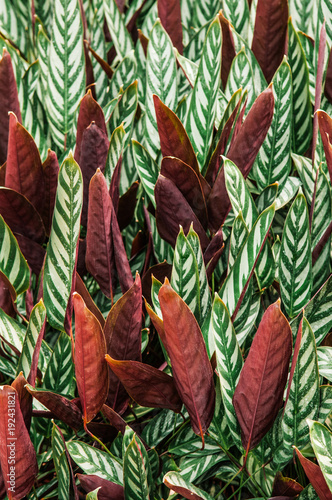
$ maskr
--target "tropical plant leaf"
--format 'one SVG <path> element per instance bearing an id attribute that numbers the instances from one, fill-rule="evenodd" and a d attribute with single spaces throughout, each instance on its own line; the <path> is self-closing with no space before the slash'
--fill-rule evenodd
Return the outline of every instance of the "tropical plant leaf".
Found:
<path id="1" fill-rule="evenodd" d="M 115 0 L 104 0 L 103 4 L 105 15 L 106 22 L 109 30 L 118 56 L 122 59 L 133 49 L 133 44 L 131 38 L 125 25 L 124 18 L 123 14 L 121 13 Z"/>
<path id="2" fill-rule="evenodd" d="M 310 431 L 310 440 L 322 472 L 328 486 L 331 492 L 332 486 L 332 455 L 331 451 L 332 447 L 332 437 L 331 433 L 325 426 L 320 423 L 309 420 L 308 423 Z"/>
<path id="3" fill-rule="evenodd" d="M 239 34 L 246 40 L 248 32 L 249 16 L 249 5 L 247 0 L 242 0 L 239 2 L 232 0 L 226 0 L 223 4 L 223 13 L 226 18 L 234 27 Z"/>
<path id="4" fill-rule="evenodd" d="M 133 127 L 134 120 L 137 108 L 138 101 L 137 88 L 137 80 L 134 81 L 126 90 L 121 96 L 115 106 L 110 118 L 109 123 L 110 130 L 112 133 L 122 124 L 125 131 L 125 136 L 123 140 L 123 149 L 127 146 L 130 140 Z"/>
<path id="5" fill-rule="evenodd" d="M 141 180 L 142 184 L 152 203 L 155 208 L 156 204 L 154 194 L 154 190 L 158 177 L 159 173 L 159 169 L 156 163 L 145 148 L 138 142 L 133 140 L 132 142 L 136 169 Z"/>
<path id="6" fill-rule="evenodd" d="M 51 391 L 64 395 L 69 395 L 72 391 L 72 382 L 74 374 L 74 365 L 72 359 L 72 348 L 69 336 L 62 331 L 56 343 L 45 373 L 43 381 L 43 387 Z"/>
<path id="7" fill-rule="evenodd" d="M 124 456 L 123 470 L 124 478 L 124 492 L 126 500 L 150 500 L 150 491 L 152 488 L 152 475 L 148 455 L 143 445 L 135 433 L 134 436 L 127 449 Z"/>
<path id="8" fill-rule="evenodd" d="M 183 478 L 182 475 L 176 472 L 168 472 L 164 477 L 163 482 L 172 490 L 179 494 L 185 498 L 195 500 L 212 500 L 212 497 Z"/>
<path id="9" fill-rule="evenodd" d="M 52 450 L 53 460 L 58 480 L 58 494 L 59 500 L 63 500 L 67 499 L 69 495 L 70 483 L 70 473 L 68 463 L 66 457 L 66 453 L 63 438 L 59 429 L 55 423 L 53 423 L 52 434 Z"/>
<path id="10" fill-rule="evenodd" d="M 332 369 L 331 371 L 332 363 L 332 348 L 327 346 L 322 346 L 317 348 L 317 355 L 318 361 L 319 375 L 326 378 L 327 380 L 332 381 Z"/>

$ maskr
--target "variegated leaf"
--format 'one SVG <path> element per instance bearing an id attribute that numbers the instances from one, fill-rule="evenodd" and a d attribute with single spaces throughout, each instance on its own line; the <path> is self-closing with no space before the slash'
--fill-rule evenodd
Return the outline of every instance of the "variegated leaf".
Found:
<path id="1" fill-rule="evenodd" d="M 68 463 L 66 457 L 66 453 L 63 438 L 57 426 L 53 422 L 52 437 L 52 448 L 53 460 L 58 481 L 58 496 L 59 500 L 67 500 L 69 496 L 70 482 L 70 473 Z"/>
<path id="2" fill-rule="evenodd" d="M 292 200 L 298 191 L 299 187 L 301 186 L 301 182 L 298 178 L 289 176 L 283 188 L 279 194 L 278 195 L 275 201 L 276 206 L 276 210 L 279 210 Z"/>
<path id="3" fill-rule="evenodd" d="M 190 455 L 181 460 L 180 464 L 181 470 L 181 477 L 185 480 L 191 482 L 195 482 L 199 481 L 200 477 L 204 475 L 209 473 L 209 471 L 213 472 L 215 470 L 215 466 L 221 462 L 225 462 L 229 460 L 226 454 L 221 452 L 220 454 L 208 455 L 201 457 L 202 456 L 191 457 Z"/>
<path id="4" fill-rule="evenodd" d="M 47 110 L 53 138 L 57 145 L 61 148 L 65 147 L 68 135 L 72 133 L 75 112 L 85 91 L 85 63 L 83 43 L 83 28 L 78 0 L 54 0 L 54 13 L 51 42 L 49 54 L 48 69 Z"/>
<path id="5" fill-rule="evenodd" d="M 289 12 L 292 18 L 293 25 L 297 31 L 301 31 L 313 37 L 316 27 L 315 20 L 315 16 L 314 12 L 317 7 L 318 2 L 314 0 L 289 0 Z"/>
<path id="6" fill-rule="evenodd" d="M 240 317 L 241 307 L 235 321 L 234 322 L 234 326 L 236 331 L 236 335 L 238 342 L 241 347 L 251 332 L 257 319 L 260 308 L 260 295 L 261 294 L 257 293 L 252 296 L 252 298 L 248 315 L 244 324 L 242 327 L 237 327 L 237 321 Z"/>
<path id="7" fill-rule="evenodd" d="M 247 53 L 249 51 L 243 47 L 241 49 L 233 60 L 229 74 L 225 91 L 227 98 L 230 99 L 233 94 L 241 87 L 248 92 L 248 99 L 245 113 L 246 115 L 252 106 L 256 98 L 259 94 L 260 86 L 260 81 L 255 80 L 255 75 Z"/>
<path id="8" fill-rule="evenodd" d="M 278 184 L 277 182 L 275 183 L 270 185 L 265 188 L 257 198 L 255 201 L 256 206 L 259 213 L 260 213 L 274 202 L 276 198 L 278 191 Z"/>
<path id="9" fill-rule="evenodd" d="M 241 248 L 246 240 L 248 236 L 249 232 L 248 228 L 244 220 L 241 209 L 237 214 L 233 224 L 230 239 L 228 261 L 228 272 L 232 268 Z"/>
<path id="10" fill-rule="evenodd" d="M 109 88 L 109 95 L 111 99 L 118 94 L 121 88 L 125 91 L 129 85 L 135 81 L 137 77 L 137 66 L 134 51 L 131 51 L 126 55 L 117 67 L 113 75 Z"/>
<path id="11" fill-rule="evenodd" d="M 330 385 L 322 385 L 324 386 L 320 386 L 320 404 L 319 413 L 317 418 L 320 422 L 324 424 L 327 419 L 331 417 L 332 409 L 332 386 Z M 317 351 L 318 357 L 320 348 L 318 348 Z"/>
<path id="12" fill-rule="evenodd" d="M 300 40 L 301 45 L 305 54 L 306 59 L 308 67 L 309 75 L 309 86 L 311 102 L 314 106 L 315 100 L 316 79 L 315 68 L 315 50 L 312 38 L 307 35 L 301 31 L 298 31 L 298 35 Z M 295 19 L 292 16 L 293 24 Z M 310 16 L 309 19 L 312 20 L 312 16 Z"/>
<path id="13" fill-rule="evenodd" d="M 109 126 L 112 133 L 122 124 L 125 131 L 125 137 L 123 140 L 123 148 L 125 148 L 129 142 L 133 126 L 138 103 L 137 88 L 137 80 L 129 86 L 116 104 L 109 121 Z"/>
<path id="14" fill-rule="evenodd" d="M 221 0 L 216 1 L 214 0 L 202 0 L 201 2 L 193 4 L 193 10 L 192 23 L 195 28 L 200 28 L 207 24 L 206 23 L 210 22 L 213 17 L 217 14 L 218 10 L 222 8 Z"/>
<path id="15" fill-rule="evenodd" d="M 219 443 L 220 443 L 224 450 L 228 450 L 233 444 L 233 439 L 228 426 L 224 405 L 221 392 L 221 386 L 219 377 L 217 377 L 216 386 L 215 385 L 216 394 L 216 398 L 214 415 L 211 423 L 209 429 L 209 435 Z"/>
<path id="16" fill-rule="evenodd" d="M 115 0 L 104 0 L 104 8 L 105 16 L 108 28 L 110 33 L 118 56 L 122 60 L 133 48 L 133 44 L 131 38 L 125 25 L 124 18 L 119 9 Z"/>
<path id="17" fill-rule="evenodd" d="M 332 492 L 332 434 L 325 426 L 318 422 L 313 422 L 312 420 L 308 422 L 310 433 L 310 440 L 322 472 L 329 488 Z"/>
<path id="18" fill-rule="evenodd" d="M 182 423 L 182 419 L 179 414 L 177 414 L 170 410 L 162 409 L 144 428 L 142 434 L 142 439 L 147 443 L 150 448 L 156 447 L 162 440 L 174 431 Z"/>
<path id="19" fill-rule="evenodd" d="M 311 260 L 311 251 L 309 225 L 309 218 L 307 206 L 305 198 L 303 194 L 298 194 L 290 209 L 286 218 L 281 245 L 279 267 L 279 277 L 281 297 L 287 313 L 291 318 L 297 315 L 310 299 L 312 283 Z"/>
<path id="20" fill-rule="evenodd" d="M 332 276 L 330 276 L 323 286 L 309 302 L 305 309 L 305 316 L 310 324 L 315 336 L 317 346 L 321 343 L 331 328 L 332 324 Z"/>
<path id="21" fill-rule="evenodd" d="M 328 381 L 332 382 L 332 347 L 326 346 L 322 346 L 317 348 L 318 365 L 319 371 L 320 376 L 325 377 Z"/>
<path id="22" fill-rule="evenodd" d="M 79 167 L 71 155 L 64 161 L 59 171 L 58 184 L 50 238 L 48 243 L 43 282 L 44 300 L 49 322 L 52 326 L 64 331 L 64 325 L 67 306 L 72 287 L 72 282 L 76 259 L 76 249 L 79 235 L 83 193 L 83 184 L 82 175 Z"/>
<path id="23" fill-rule="evenodd" d="M 150 500 L 150 491 L 152 487 L 152 478 L 151 469 L 148 456 L 143 444 L 135 434 L 127 449 L 124 456 L 123 470 L 124 478 L 124 494 L 126 500 Z"/>
<path id="24" fill-rule="evenodd" d="M 223 13 L 225 17 L 229 20 L 241 37 L 247 39 L 248 32 L 249 18 L 249 6 L 247 0 L 242 0 L 238 1 L 234 0 L 224 0 L 223 5 Z"/>
<path id="25" fill-rule="evenodd" d="M 205 446 L 203 451 L 202 448 L 202 442 L 199 436 L 195 434 L 189 425 L 185 425 L 176 435 L 174 439 L 169 443 L 168 451 L 173 454 L 180 457 L 197 452 L 201 452 L 202 455 L 209 455 L 221 452 L 220 451 L 220 448 L 215 441 L 207 436 L 205 436 Z"/>
<path id="26" fill-rule="evenodd" d="M 324 21 L 325 21 L 326 33 L 326 40 L 329 47 L 332 47 L 332 6 L 330 0 L 318 0 L 318 6 L 317 19 L 314 19 L 314 26 L 316 29 L 315 46 L 316 58 L 318 54 L 319 39 L 320 37 L 321 28 Z"/>
<path id="27" fill-rule="evenodd" d="M 70 337 L 62 331 L 56 343 L 51 357 L 47 367 L 43 381 L 43 388 L 44 388 L 62 395 L 67 396 L 71 394 L 72 390 L 74 371 L 74 365 L 72 359 L 72 347 Z"/>
<path id="28" fill-rule="evenodd" d="M 20 323 L 15 320 L 9 316 L 0 308 L 0 336 L 7 342 L 15 347 L 19 352 L 21 351 L 26 331 L 25 327 Z"/>
<path id="29" fill-rule="evenodd" d="M 185 496 L 185 498 L 195 498 L 195 500 L 213 500 L 211 496 L 202 490 L 198 488 L 188 481 L 183 478 L 182 475 L 177 472 L 172 471 L 167 473 L 164 477 L 163 481 L 171 490 Z"/>
<path id="30" fill-rule="evenodd" d="M 94 5 L 95 9 L 93 19 L 90 26 L 91 46 L 95 53 L 103 60 L 107 60 L 107 50 L 105 36 L 103 28 L 104 13 L 103 10 L 103 0 L 100 0 Z M 95 57 L 91 57 L 91 61 L 95 83 L 96 96 L 99 103 L 103 108 L 108 103 L 108 77 L 101 65 L 96 59 Z M 115 96 L 111 96 L 112 99 Z"/>
<path id="31" fill-rule="evenodd" d="M 156 204 L 154 194 L 154 188 L 158 178 L 159 172 L 159 167 L 153 159 L 145 148 L 138 142 L 133 140 L 132 142 L 136 169 L 141 180 L 142 184 L 154 207 L 156 207 Z"/>
<path id="32" fill-rule="evenodd" d="M 294 163 L 296 169 L 298 173 L 303 186 L 304 193 L 309 204 L 312 202 L 315 184 L 315 173 L 312 167 L 312 163 L 311 159 L 292 153 L 292 159 Z"/>

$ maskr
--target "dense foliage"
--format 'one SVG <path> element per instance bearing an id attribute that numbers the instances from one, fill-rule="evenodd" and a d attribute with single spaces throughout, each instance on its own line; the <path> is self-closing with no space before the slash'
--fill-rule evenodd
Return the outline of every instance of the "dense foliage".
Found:
<path id="1" fill-rule="evenodd" d="M 119 500 L 287 498 L 332 500 L 332 349 L 329 335 L 332 325 L 331 235 L 332 229 L 332 8 L 329 0 L 89 0 L 0 0 L 0 217 L 0 499 L 82 498 Z"/>

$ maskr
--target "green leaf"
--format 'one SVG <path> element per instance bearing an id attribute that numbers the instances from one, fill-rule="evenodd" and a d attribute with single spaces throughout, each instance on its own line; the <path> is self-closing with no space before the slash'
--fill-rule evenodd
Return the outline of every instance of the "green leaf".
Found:
<path id="1" fill-rule="evenodd" d="M 198 500 L 212 500 L 211 496 L 202 490 L 201 490 L 188 481 L 186 481 L 180 473 L 171 471 L 165 475 L 163 480 L 166 485 L 172 490 L 181 494 L 181 495 L 185 495 L 185 498 L 194 498 Z"/>
<path id="2" fill-rule="evenodd" d="M 86 497 L 86 500 L 98 500 L 98 493 L 101 487 L 99 487 L 94 490 L 89 492 Z"/>
<path id="3" fill-rule="evenodd" d="M 279 277 L 281 297 L 287 313 L 291 318 L 297 315 L 310 299 L 312 283 L 311 266 L 311 253 L 308 210 L 305 198 L 303 194 L 298 194 L 290 209 L 286 218 L 281 245 L 279 267 Z"/>
<path id="4" fill-rule="evenodd" d="M 64 444 L 63 439 L 57 426 L 53 422 L 52 437 L 52 444 L 53 460 L 55 468 L 58 481 L 58 496 L 59 500 L 67 500 L 69 496 L 70 482 L 70 473 L 69 468 L 66 457 L 66 453 Z"/>
<path id="5" fill-rule="evenodd" d="M 49 122 L 54 140 L 59 147 L 63 149 L 66 143 L 67 134 L 72 133 L 75 112 L 85 91 L 85 61 L 83 43 L 83 28 L 78 0 L 54 0 L 54 14 L 52 30 L 52 35 L 49 53 L 48 70 L 47 107 Z"/>
<path id="6" fill-rule="evenodd" d="M 138 101 L 137 90 L 137 80 L 130 85 L 122 95 L 117 103 L 111 116 L 109 122 L 110 131 L 113 133 L 117 127 L 119 127 L 122 122 L 125 132 L 125 137 L 123 140 L 123 148 L 124 150 L 130 140 L 131 135 L 133 128 L 134 121 L 137 108 Z"/>
<path id="7" fill-rule="evenodd" d="M 118 94 L 121 88 L 124 92 L 129 85 L 135 81 L 137 77 L 137 66 L 134 51 L 131 51 L 125 56 L 117 67 L 112 77 L 110 84 L 108 93 L 111 100 L 116 94 Z"/>
<path id="8" fill-rule="evenodd" d="M 151 201 L 154 207 L 156 207 L 156 204 L 154 194 L 154 188 L 158 178 L 159 172 L 159 167 L 153 159 L 145 148 L 138 142 L 133 140 L 132 142 L 134 155 L 135 165 L 143 186 Z"/>
<path id="9" fill-rule="evenodd" d="M 146 109 L 145 126 L 145 145 L 150 155 L 155 159 L 160 149 L 160 143 L 153 98 L 153 94 L 157 95 L 166 106 L 174 110 L 177 104 L 177 94 L 176 61 L 171 40 L 161 24 L 160 20 L 156 21 L 151 32 L 148 46 L 146 66 L 146 98 L 145 105 Z"/>
<path id="10" fill-rule="evenodd" d="M 14 346 L 18 351 L 21 351 L 25 335 L 26 330 L 24 326 L 9 316 L 0 308 L 0 336 L 6 341 L 10 344 Z"/>
<path id="11" fill-rule="evenodd" d="M 72 359 L 72 344 L 69 336 L 62 331 L 54 347 L 54 349 L 47 367 L 43 381 L 43 388 L 47 389 L 53 392 L 66 396 L 71 395 L 74 375 L 74 365 Z"/>
<path id="12" fill-rule="evenodd" d="M 249 6 L 247 0 L 239 0 L 241 1 L 233 0 L 225 0 L 223 3 L 223 13 L 227 20 L 229 20 L 241 37 L 247 39 L 248 32 L 249 18 Z"/>
<path id="13" fill-rule="evenodd" d="M 125 453 L 124 458 L 123 471 L 124 469 L 124 492 L 126 500 L 150 500 L 150 491 L 152 484 L 152 475 L 148 455 L 143 445 L 135 434 Z"/>
<path id="14" fill-rule="evenodd" d="M 174 431 L 177 427 L 183 423 L 183 421 L 179 414 L 177 414 L 170 410 L 164 409 L 157 414 L 144 428 L 142 434 L 142 439 L 147 443 L 150 448 L 157 446 L 162 440 Z"/>
<path id="15" fill-rule="evenodd" d="M 211 471 L 211 476 L 215 470 L 215 466 L 221 462 L 224 462 L 229 460 L 227 455 L 224 452 L 219 454 L 200 456 L 200 455 L 192 457 L 190 455 L 181 460 L 180 464 L 181 468 L 181 476 L 185 481 L 194 482 L 199 481 L 200 477 L 207 474 Z"/>
<path id="16" fill-rule="evenodd" d="M 218 90 L 220 85 L 221 63 L 221 29 L 219 19 L 215 18 L 211 24 L 207 33 L 191 98 L 185 126 L 190 140 L 197 155 L 198 162 L 202 168 L 206 159 L 212 139 L 212 135 L 216 113 L 216 105 Z"/>
<path id="17" fill-rule="evenodd" d="M 315 336 L 317 346 L 322 342 L 326 335 L 330 331 L 332 324 L 332 276 L 330 276 L 323 286 L 310 301 L 305 309 L 305 316 L 310 324 Z"/>
<path id="18" fill-rule="evenodd" d="M 303 185 L 303 189 L 308 203 L 311 204 L 313 197 L 314 190 L 315 184 L 315 173 L 312 167 L 312 160 L 303 156 L 297 155 L 293 153 L 291 154 L 294 164 Z"/>
<path id="19" fill-rule="evenodd" d="M 318 365 L 319 371 L 320 376 L 325 377 L 328 381 L 332 382 L 332 347 L 326 346 L 322 346 L 317 348 Z"/>
<path id="20" fill-rule="evenodd" d="M 253 104 L 256 98 L 259 94 L 259 84 L 257 88 L 257 80 L 255 80 L 254 72 L 248 55 L 248 50 L 243 46 L 234 59 L 233 59 L 229 74 L 225 91 L 227 97 L 230 99 L 233 94 L 241 87 L 248 92 L 248 99 L 245 114 L 246 115 Z"/>
<path id="21" fill-rule="evenodd" d="M 213 439 L 209 438 L 209 436 L 205 436 L 205 446 L 203 451 L 202 448 L 202 441 L 199 436 L 195 434 L 188 424 L 179 431 L 176 436 L 169 445 L 168 449 L 169 453 L 173 454 L 180 457 L 190 454 L 190 455 L 196 452 L 200 452 L 202 456 L 205 455 L 211 455 L 220 452 L 220 448 Z"/>
<path id="22" fill-rule="evenodd" d="M 315 28 L 315 17 L 313 14 L 315 7 L 315 0 L 289 0 L 289 9 L 292 20 L 294 27 L 297 31 L 301 31 L 313 37 Z"/>
<path id="23" fill-rule="evenodd" d="M 122 124 L 115 129 L 112 134 L 109 147 L 106 163 L 104 174 L 107 182 L 108 188 L 110 187 L 113 174 L 120 158 L 122 155 L 124 149 L 125 143 L 126 134 L 124 128 Z"/>
<path id="24" fill-rule="evenodd" d="M 277 182 L 275 183 L 270 185 L 265 188 L 257 198 L 255 201 L 256 206 L 259 213 L 260 213 L 274 202 L 276 198 L 278 191 L 278 184 Z"/>
<path id="25" fill-rule="evenodd" d="M 239 344 L 241 347 L 251 332 L 257 319 L 260 308 L 260 302 L 261 298 L 259 293 L 255 293 L 252 297 L 248 314 L 244 324 L 240 326 L 237 325 L 237 321 L 241 319 L 240 313 L 241 315 L 241 306 L 239 312 L 234 322 L 234 327 L 236 332 L 236 336 Z"/>
<path id="26" fill-rule="evenodd" d="M 103 1 L 98 0 L 98 2 L 94 2 L 94 6 L 95 10 L 93 19 L 90 26 L 90 35 L 91 39 L 90 43 L 92 48 L 102 60 L 107 60 L 107 50 L 105 36 L 103 29 L 104 12 L 103 5 Z M 102 67 L 95 57 L 90 57 L 93 69 L 93 74 L 95 82 L 95 89 L 98 102 L 103 107 L 108 103 L 108 94 L 107 90 L 109 81 L 107 75 Z M 113 98 L 114 94 L 110 97 Z"/>
<path id="27" fill-rule="evenodd" d="M 327 418 L 331 416 L 332 408 L 332 386 L 330 385 L 322 385 L 324 386 L 320 386 L 320 404 L 319 413 L 317 419 L 319 421 L 324 424 L 327 419 Z M 317 351 L 318 357 L 319 355 L 318 353 L 320 348 L 318 348 Z M 318 364 L 319 362 L 319 357 L 318 359 Z"/>
<path id="28" fill-rule="evenodd" d="M 72 287 L 72 282 L 76 259 L 76 249 L 79 235 L 83 193 L 83 184 L 82 175 L 79 167 L 71 155 L 64 161 L 60 169 L 50 238 L 48 244 L 44 270 L 43 287 L 44 299 L 49 322 L 53 327 L 63 331 L 67 307 Z"/>
<path id="29" fill-rule="evenodd" d="M 109 454 L 93 447 L 83 442 L 77 441 L 70 441 L 66 444 L 71 457 L 82 470 L 87 474 L 92 474 L 115 483 L 122 485 L 122 480 L 123 476 L 122 471 L 122 467 L 119 462 Z"/>
<path id="30" fill-rule="evenodd" d="M 332 491 L 332 434 L 325 426 L 318 422 L 309 421 L 308 423 L 310 431 L 310 440 L 322 472 L 330 491 Z"/>
<path id="31" fill-rule="evenodd" d="M 279 210 L 292 200 L 298 191 L 299 187 L 301 186 L 301 182 L 298 178 L 294 177 L 288 177 L 288 178 L 283 188 L 279 194 L 278 195 L 275 201 L 276 206 L 276 210 Z"/>
<path id="32" fill-rule="evenodd" d="M 118 56 L 122 59 L 133 49 L 133 44 L 131 38 L 125 25 L 124 18 L 120 12 L 117 5 L 115 0 L 104 0 L 104 7 L 106 22 L 113 42 Z"/>

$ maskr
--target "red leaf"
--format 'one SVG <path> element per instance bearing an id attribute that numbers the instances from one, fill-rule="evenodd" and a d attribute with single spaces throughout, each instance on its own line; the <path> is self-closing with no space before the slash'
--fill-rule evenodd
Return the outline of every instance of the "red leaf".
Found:
<path id="1" fill-rule="evenodd" d="M 158 0 L 157 4 L 158 6 L 158 15 L 164 28 L 170 36 L 173 46 L 177 48 L 180 54 L 184 53 L 183 52 L 182 32 L 181 15 L 180 0 Z"/>
<path id="2" fill-rule="evenodd" d="M 8 315 L 16 319 L 17 310 L 15 302 L 16 300 L 16 293 L 14 288 L 6 276 L 0 271 L 0 308 Z"/>
<path id="3" fill-rule="evenodd" d="M 280 309 L 280 299 L 269 307 L 265 312 L 260 323 L 241 373 L 240 378 L 233 397 L 233 402 L 237 417 L 241 427 L 242 435 L 242 444 L 248 451 L 256 446 L 271 427 L 283 403 L 283 394 L 287 379 L 290 358 L 292 351 L 292 336 L 291 329 L 287 320 Z"/>
<path id="4" fill-rule="evenodd" d="M 104 331 L 107 349 L 107 354 L 114 359 L 119 360 L 128 360 L 141 361 L 141 338 L 142 316 L 142 295 L 141 282 L 138 273 L 134 283 L 131 287 L 115 304 L 110 311 L 106 320 Z M 123 406 L 127 401 L 128 397 L 117 376 L 109 369 L 109 391 L 107 400 L 107 404 L 117 411 L 121 412 Z"/>
<path id="5" fill-rule="evenodd" d="M 87 41 L 85 39 L 85 44 L 87 45 L 89 50 L 93 56 L 100 65 L 110 80 L 113 76 L 113 72 L 114 73 L 111 67 L 108 63 L 101 58 L 93 49 Z"/>
<path id="6" fill-rule="evenodd" d="M 97 319 L 101 325 L 102 329 L 104 327 L 105 321 L 105 320 L 101 312 L 93 300 L 84 283 L 82 279 L 78 273 L 76 273 L 76 277 L 75 290 L 83 299 L 85 303 L 88 308 L 94 315 Z"/>
<path id="7" fill-rule="evenodd" d="M 84 131 L 93 121 L 107 136 L 106 126 L 103 111 L 99 104 L 93 99 L 90 89 L 82 99 L 80 104 L 80 108 L 77 125 L 76 144 L 74 158 L 80 165 L 81 153 L 81 149 Z"/>
<path id="8" fill-rule="evenodd" d="M 5 221 L 12 231 L 12 232 L 19 233 L 37 243 L 43 243 L 45 236 L 45 231 L 42 220 L 40 216 L 32 204 L 21 194 L 11 189 L 3 187 L 0 187 L 0 213 L 3 217 Z"/>
<path id="9" fill-rule="evenodd" d="M 38 467 L 35 450 L 29 436 L 20 407 L 18 394 L 13 387 L 6 385 L 0 387 L 0 460 L 3 477 L 6 478 L 5 485 L 9 500 L 19 500 L 29 493 L 33 485 L 38 472 Z"/>
<path id="10" fill-rule="evenodd" d="M 28 431 L 29 431 L 31 422 L 32 410 L 32 398 L 30 394 L 25 387 L 28 381 L 24 378 L 22 371 L 10 385 L 17 391 L 20 407 L 25 424 Z"/>
<path id="11" fill-rule="evenodd" d="M 273 485 L 272 496 L 278 496 L 295 497 L 303 491 L 303 486 L 297 482 L 293 479 L 286 477 L 282 476 L 280 470 L 276 475 Z"/>
<path id="12" fill-rule="evenodd" d="M 102 408 L 102 411 L 113 427 L 114 427 L 120 432 L 124 435 L 125 431 L 127 423 L 123 420 L 121 416 L 111 408 L 105 404 L 104 404 Z"/>
<path id="13" fill-rule="evenodd" d="M 331 48 L 329 56 L 327 68 L 326 73 L 325 83 L 324 90 L 324 94 L 331 104 L 332 102 L 332 48 Z"/>
<path id="14" fill-rule="evenodd" d="M 236 164 L 244 177 L 247 178 L 259 150 L 265 138 L 273 117 L 274 99 L 271 86 L 260 94 L 254 103 L 242 125 L 228 152 L 227 157 Z M 224 168 L 221 168 L 214 184 L 208 200 L 209 221 L 213 229 L 217 231 L 223 223 L 231 207 L 225 184 Z"/>
<path id="15" fill-rule="evenodd" d="M 77 387 L 83 410 L 84 423 L 90 422 L 97 414 L 105 402 L 108 391 L 108 374 L 107 365 L 105 360 L 106 346 L 105 339 L 100 324 L 96 318 L 86 306 L 81 296 L 75 292 L 73 295 L 73 302 L 75 314 L 75 372 L 77 383 Z"/>
<path id="16" fill-rule="evenodd" d="M 187 305 L 171 287 L 166 279 L 158 295 L 164 323 L 165 347 L 171 360 L 173 375 L 176 387 L 181 398 L 188 411 L 194 432 L 202 436 L 209 426 L 213 417 L 215 402 L 215 391 L 213 381 L 213 374 L 207 353 L 203 337 L 195 317 Z"/>
<path id="17" fill-rule="evenodd" d="M 223 238 L 223 234 L 222 229 L 219 229 L 212 239 L 204 254 L 204 261 L 206 268 L 207 276 L 209 280 L 214 270 L 223 251 L 224 247 Z"/>
<path id="18" fill-rule="evenodd" d="M 80 162 L 79 164 L 82 172 L 83 180 L 83 203 L 81 224 L 86 226 L 88 213 L 89 189 L 90 180 L 96 172 L 98 168 L 103 172 L 105 168 L 109 144 L 109 141 L 106 133 L 93 122 L 84 130 L 82 138 L 80 158 Z"/>
<path id="19" fill-rule="evenodd" d="M 172 157 L 164 157 L 162 161 L 160 173 L 173 182 L 185 198 L 204 228 L 206 229 L 208 220 L 207 213 L 207 209 L 200 179 L 196 172 L 188 165 L 179 159 Z"/>
<path id="20" fill-rule="evenodd" d="M 95 475 L 89 475 L 77 474 L 80 483 L 86 492 L 88 493 L 94 490 L 99 487 L 101 487 L 98 491 L 98 500 L 124 500 L 124 490 L 122 485 L 118 485 L 100 477 Z"/>
<path id="21" fill-rule="evenodd" d="M 116 268 L 122 293 L 124 293 L 129 290 L 132 285 L 134 281 L 132 275 L 128 259 L 117 219 L 117 217 L 112 203 L 112 214 L 111 221 L 112 235 L 114 254 Z"/>
<path id="22" fill-rule="evenodd" d="M 330 175 L 330 180 L 332 184 L 332 120 L 328 114 L 322 110 L 318 110 L 317 112 L 319 128 L 323 144 L 328 170 Z"/>
<path id="23" fill-rule="evenodd" d="M 139 40 L 142 46 L 145 56 L 147 56 L 147 51 L 149 39 L 146 37 L 140 29 L 137 29 L 138 33 Z"/>
<path id="24" fill-rule="evenodd" d="M 25 196 L 38 212 L 41 212 L 44 202 L 44 174 L 38 149 L 32 137 L 28 132 L 17 120 L 16 116 L 10 112 L 8 148 L 6 170 L 5 183 L 6 187 L 10 188 L 20 193 Z"/>
<path id="25" fill-rule="evenodd" d="M 263 71 L 265 77 L 269 84 L 272 79 L 273 75 L 281 63 L 284 55 L 288 16 L 288 4 L 287 0 L 258 0 L 256 12 L 256 17 L 252 45 L 253 52 Z"/>
<path id="26" fill-rule="evenodd" d="M 9 120 L 8 113 L 11 112 L 15 113 L 19 122 L 22 122 L 22 119 L 19 105 L 18 94 L 14 72 L 10 56 L 6 49 L 4 49 L 2 58 L 0 61 L 0 166 L 6 161 L 8 144 L 9 126 Z"/>
<path id="27" fill-rule="evenodd" d="M 191 166 L 196 173 L 199 174 L 199 169 L 196 155 L 184 127 L 176 114 L 172 111 L 162 102 L 158 96 L 153 95 L 154 103 L 156 114 L 158 130 L 160 139 L 161 149 L 163 156 L 173 156 L 178 158 L 187 164 Z"/>
<path id="28" fill-rule="evenodd" d="M 106 359 L 113 372 L 121 381 L 127 392 L 133 400 L 141 406 L 170 409 L 178 413 L 181 411 L 182 404 L 175 386 L 173 378 L 154 367 L 137 361 L 117 361 L 106 354 Z"/>
<path id="29" fill-rule="evenodd" d="M 222 30 L 222 54 L 221 63 L 222 61 L 221 70 L 221 77 L 223 88 L 225 89 L 228 77 L 232 62 L 236 54 L 233 37 L 232 35 L 230 22 L 225 18 L 221 11 L 219 14 L 219 20 Z"/>
<path id="30" fill-rule="evenodd" d="M 163 282 L 166 276 L 170 280 L 171 278 L 172 266 L 165 261 L 155 265 L 149 268 L 142 278 L 142 292 L 144 297 L 151 306 L 152 304 L 151 293 L 152 279 L 152 275 L 161 282 Z"/>
<path id="31" fill-rule="evenodd" d="M 303 456 L 301 452 L 294 446 L 294 448 L 300 461 L 303 468 L 307 476 L 315 490 L 320 500 L 332 500 L 332 494 L 327 484 L 323 474 L 319 466 Z"/>
<path id="32" fill-rule="evenodd" d="M 24 256 L 27 261 L 29 266 L 34 273 L 38 276 L 41 271 L 43 265 L 46 252 L 44 248 L 39 244 L 29 238 L 17 233 L 14 233 L 21 250 Z"/>
<path id="33" fill-rule="evenodd" d="M 191 223 L 193 223 L 193 227 L 200 239 L 201 246 L 204 252 L 209 244 L 209 240 L 203 227 L 190 206 L 182 194 L 172 181 L 159 174 L 155 188 L 156 210 L 156 220 L 158 231 L 161 237 L 174 247 L 180 228 L 180 224 L 183 228 L 185 233 L 189 231 Z"/>
<path id="34" fill-rule="evenodd" d="M 58 180 L 59 166 L 57 157 L 56 153 L 49 149 L 48 152 L 47 157 L 43 164 L 44 176 L 44 191 L 45 197 L 44 202 L 43 209 L 40 213 L 43 220 L 47 235 L 49 235 L 51 230 L 53 213 L 54 209 L 56 194 Z"/>
<path id="35" fill-rule="evenodd" d="M 121 231 L 131 223 L 134 213 L 137 201 L 137 193 L 139 184 L 136 180 L 131 186 L 126 193 L 125 193 L 120 197 L 118 206 L 117 217 L 119 227 Z"/>

